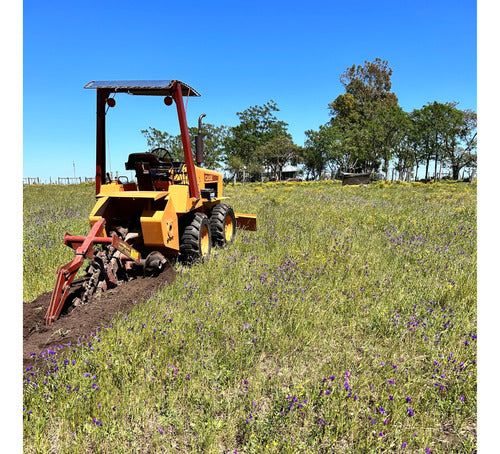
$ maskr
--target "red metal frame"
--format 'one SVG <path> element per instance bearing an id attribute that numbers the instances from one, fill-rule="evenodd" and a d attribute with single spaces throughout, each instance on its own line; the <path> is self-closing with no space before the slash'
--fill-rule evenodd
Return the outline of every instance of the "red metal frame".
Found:
<path id="1" fill-rule="evenodd" d="M 186 165 L 189 183 L 190 192 L 190 196 L 198 200 L 201 198 L 199 188 L 197 183 L 194 162 L 186 116 L 186 112 L 184 107 L 181 82 L 176 81 L 171 90 L 172 96 L 176 104 Z M 96 176 L 95 180 L 96 186 L 96 195 L 98 195 L 102 186 L 106 181 L 106 140 L 105 136 L 106 126 L 106 102 L 112 90 L 97 88 L 97 109 L 96 132 Z"/>
<path id="2" fill-rule="evenodd" d="M 84 262 L 85 258 L 93 258 L 94 254 L 94 250 L 93 246 L 96 244 L 111 244 L 123 254 L 121 258 L 125 260 L 132 260 L 140 264 L 140 254 L 136 251 L 126 242 L 118 238 L 114 233 L 112 237 L 99 237 L 97 236 L 105 224 L 105 219 L 101 218 L 95 223 L 87 236 L 73 236 L 66 233 L 63 243 L 75 249 L 75 259 L 59 268 L 57 274 L 56 283 L 51 298 L 50 304 L 45 317 L 47 326 L 57 319 L 63 307 L 70 290 L 71 285 L 77 272 Z"/>
<path id="3" fill-rule="evenodd" d="M 50 304 L 45 317 L 47 326 L 56 320 L 60 313 L 67 297 L 69 293 L 71 284 L 78 270 L 84 262 L 85 257 L 93 257 L 93 244 L 99 231 L 103 227 L 105 220 L 102 218 L 95 223 L 87 237 L 86 236 L 81 245 L 76 250 L 76 256 L 72 261 L 58 269 L 56 283 L 51 298 Z"/>
<path id="4" fill-rule="evenodd" d="M 105 184 L 106 174 L 105 170 L 106 168 L 106 135 L 105 131 L 106 101 L 111 92 L 109 90 L 97 89 L 96 136 L 96 175 L 95 179 L 96 187 L 96 195 L 98 195 L 102 184 Z"/>
<path id="5" fill-rule="evenodd" d="M 176 103 L 177 110 L 181 132 L 184 153 L 189 182 L 190 196 L 198 200 L 200 199 L 200 193 L 196 178 L 194 163 L 186 117 L 183 101 L 181 84 L 176 81 L 173 91 L 173 97 Z"/>

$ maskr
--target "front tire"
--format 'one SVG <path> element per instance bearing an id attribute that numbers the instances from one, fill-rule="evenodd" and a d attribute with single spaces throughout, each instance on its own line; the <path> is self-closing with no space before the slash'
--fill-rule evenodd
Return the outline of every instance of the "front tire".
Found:
<path id="1" fill-rule="evenodd" d="M 223 247 L 229 244 L 234 240 L 236 232 L 236 220 L 234 212 L 231 206 L 222 203 L 217 205 L 212 209 L 210 217 L 210 224 L 212 235 L 212 245 L 219 247 Z"/>
<path id="2" fill-rule="evenodd" d="M 192 217 L 190 221 L 183 230 L 180 241 L 180 250 L 181 256 L 184 261 L 192 261 L 205 259 L 210 255 L 211 249 L 211 234 L 210 223 L 207 215 L 201 212 L 196 212 Z"/>

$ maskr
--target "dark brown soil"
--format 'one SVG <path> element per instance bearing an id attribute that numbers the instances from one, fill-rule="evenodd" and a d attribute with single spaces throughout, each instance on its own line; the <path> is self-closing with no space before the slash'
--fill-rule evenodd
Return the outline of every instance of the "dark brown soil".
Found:
<path id="1" fill-rule="evenodd" d="M 45 325 L 45 315 L 49 305 L 52 291 L 42 294 L 33 301 L 23 305 L 23 365 L 25 369 L 34 364 L 37 357 L 41 357 L 42 353 L 47 354 L 47 349 L 60 351 L 67 347 L 67 343 L 76 344 L 79 338 L 110 322 L 110 316 L 119 313 L 127 313 L 133 304 L 151 296 L 160 288 L 173 282 L 176 274 L 172 267 L 168 267 L 156 277 L 140 277 L 106 292 L 99 298 L 95 299 L 60 316 L 56 321 L 49 326 Z"/>

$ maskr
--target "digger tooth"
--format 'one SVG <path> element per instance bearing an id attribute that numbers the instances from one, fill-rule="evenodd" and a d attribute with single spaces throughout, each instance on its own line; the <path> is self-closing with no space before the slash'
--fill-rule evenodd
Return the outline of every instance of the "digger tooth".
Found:
<path id="1" fill-rule="evenodd" d="M 100 273 L 100 269 L 95 269 L 92 274 L 92 275 L 87 283 L 86 282 L 85 289 L 86 289 L 81 299 L 82 300 L 82 304 L 85 304 L 89 299 L 91 297 L 95 290 L 96 284 L 97 279 Z"/>
<path id="2" fill-rule="evenodd" d="M 96 256 L 100 259 L 100 262 L 96 264 L 95 262 L 88 267 L 91 275 L 85 286 L 85 291 L 81 299 L 83 305 L 86 303 L 93 297 L 98 297 L 108 289 L 108 282 L 114 285 L 120 285 L 116 273 L 119 268 L 118 257 L 120 253 L 116 249 L 111 246 L 108 246 Z M 112 276 L 109 275 L 111 272 Z M 123 234 L 123 232 L 118 233 Z"/>

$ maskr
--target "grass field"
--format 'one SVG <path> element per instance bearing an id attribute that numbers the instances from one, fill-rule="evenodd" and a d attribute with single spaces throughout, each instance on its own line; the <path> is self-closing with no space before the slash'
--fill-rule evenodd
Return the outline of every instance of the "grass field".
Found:
<path id="1" fill-rule="evenodd" d="M 413 184 L 377 182 L 366 187 L 342 187 L 336 182 L 229 185 L 226 189 L 235 211 L 258 213 L 258 232 L 239 232 L 235 243 L 225 250 L 216 250 L 207 262 L 179 270 L 178 280 L 148 301 L 138 302 L 131 314 L 116 314 L 105 327 L 87 336 L 63 357 L 54 356 L 24 373 L 24 452 L 92 453 L 165 452 L 251 453 L 326 452 L 474 452 L 476 448 L 477 321 L 476 316 L 476 186 L 462 183 Z M 52 288 L 57 267 L 71 258 L 73 252 L 61 244 L 63 233 L 84 234 L 88 231 L 87 216 L 93 203 L 92 185 L 24 187 L 24 301 Z"/>

